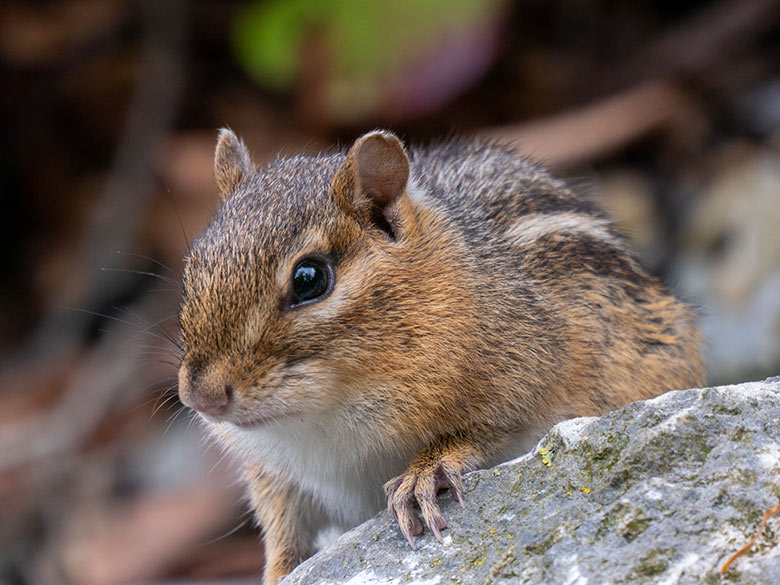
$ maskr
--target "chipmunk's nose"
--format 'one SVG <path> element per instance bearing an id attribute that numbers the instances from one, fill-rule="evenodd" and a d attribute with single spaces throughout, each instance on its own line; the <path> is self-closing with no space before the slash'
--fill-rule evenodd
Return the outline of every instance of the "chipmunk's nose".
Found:
<path id="1" fill-rule="evenodd" d="M 197 392 L 193 395 L 192 402 L 189 406 L 201 413 L 213 416 L 221 416 L 227 413 L 233 396 L 233 388 L 230 384 L 224 386 L 224 392 L 208 393 Z"/>
<path id="2" fill-rule="evenodd" d="M 181 367 L 179 374 L 179 397 L 183 404 L 201 413 L 212 416 L 222 416 L 227 413 L 233 400 L 234 391 L 232 385 L 220 382 L 209 376 L 193 375 L 187 368 Z"/>

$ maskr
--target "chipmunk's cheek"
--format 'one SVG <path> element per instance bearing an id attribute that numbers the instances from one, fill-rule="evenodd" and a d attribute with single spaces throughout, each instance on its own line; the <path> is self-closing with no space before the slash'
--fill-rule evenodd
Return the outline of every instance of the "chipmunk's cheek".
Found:
<path id="1" fill-rule="evenodd" d="M 321 408 L 322 396 L 310 375 L 303 375 L 299 366 L 291 370 L 280 363 L 256 378 L 251 378 L 255 383 L 237 388 L 233 408 L 228 419 L 233 426 L 243 429 L 257 428 L 292 418 L 318 414 Z"/>
<path id="2" fill-rule="evenodd" d="M 327 357 L 322 357 L 308 360 L 297 364 L 288 370 L 288 383 L 276 393 L 277 398 L 287 404 L 296 406 L 300 411 L 314 415 L 331 412 L 335 409 L 343 408 L 345 402 L 346 388 L 334 360 Z"/>
<path id="3" fill-rule="evenodd" d="M 244 401 L 238 398 L 229 416 L 212 420 L 204 416 L 209 422 L 224 423 L 240 429 L 253 429 L 263 427 L 271 423 L 294 416 L 300 412 L 294 405 L 286 404 L 274 398 L 260 399 L 256 397 L 245 397 Z"/>

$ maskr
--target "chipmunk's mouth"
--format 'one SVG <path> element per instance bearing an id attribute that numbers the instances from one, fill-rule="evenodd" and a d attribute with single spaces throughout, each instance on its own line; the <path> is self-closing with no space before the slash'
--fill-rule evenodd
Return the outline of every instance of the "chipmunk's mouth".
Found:
<path id="1" fill-rule="evenodd" d="M 242 429 L 251 429 L 261 427 L 277 419 L 281 416 L 262 416 L 251 418 L 234 419 L 223 417 L 216 417 L 200 413 L 201 417 L 211 424 L 222 425 L 229 424 Z"/>
<path id="2" fill-rule="evenodd" d="M 247 413 L 245 417 L 236 416 L 225 421 L 238 428 L 247 430 L 259 428 L 273 422 L 280 421 L 299 414 L 299 410 L 275 409 L 271 408 L 261 415 L 257 415 L 254 413 Z"/>
<path id="3" fill-rule="evenodd" d="M 279 417 L 261 417 L 253 419 L 247 421 L 243 420 L 233 421 L 229 421 L 230 423 L 239 428 L 244 429 L 249 429 L 261 427 L 270 422 L 277 419 Z"/>

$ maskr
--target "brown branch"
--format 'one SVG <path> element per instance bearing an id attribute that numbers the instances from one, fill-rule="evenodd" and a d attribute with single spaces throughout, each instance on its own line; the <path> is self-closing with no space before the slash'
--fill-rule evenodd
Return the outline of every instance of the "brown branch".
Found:
<path id="1" fill-rule="evenodd" d="M 704 72 L 720 73 L 725 62 L 737 53 L 753 46 L 761 35 L 777 26 L 780 15 L 780 0 L 723 0 L 701 10 L 680 24 L 665 31 L 658 37 L 624 60 L 619 67 L 610 69 L 604 83 L 596 86 L 614 88 L 642 79 L 674 76 L 678 74 L 696 74 Z"/>
<path id="2" fill-rule="evenodd" d="M 780 504 L 765 511 L 762 521 L 758 530 L 754 536 L 742 547 L 728 559 L 720 569 L 720 574 L 721 580 L 725 579 L 725 575 L 729 568 L 736 559 L 748 552 L 755 542 L 761 535 L 769 519 L 774 515 L 780 513 Z"/>
<path id="3" fill-rule="evenodd" d="M 663 82 L 649 82 L 591 105 L 548 118 L 512 126 L 497 127 L 480 132 L 481 136 L 503 142 L 513 143 L 518 151 L 551 166 L 563 166 L 604 156 L 666 124 L 679 119 L 688 109 L 687 96 L 671 84 Z"/>

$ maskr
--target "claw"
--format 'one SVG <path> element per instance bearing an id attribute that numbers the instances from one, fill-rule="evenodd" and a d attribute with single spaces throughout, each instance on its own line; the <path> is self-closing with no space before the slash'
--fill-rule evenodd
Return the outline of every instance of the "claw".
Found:
<path id="1" fill-rule="evenodd" d="M 402 533 L 412 549 L 416 551 L 416 546 L 414 540 L 414 536 L 420 535 L 423 529 L 421 523 L 414 513 L 411 502 L 396 510 L 396 516 L 400 526 Z"/>
<path id="2" fill-rule="evenodd" d="M 439 530 L 436 526 L 435 524 L 429 524 L 429 527 L 436 541 L 441 543 L 443 539 Z"/>
<path id="3" fill-rule="evenodd" d="M 433 535 L 438 542 L 442 542 L 442 538 L 440 530 L 446 528 L 447 525 L 446 520 L 441 513 L 437 505 L 435 508 L 435 513 L 431 516 L 426 518 L 427 525 Z"/>
<path id="4" fill-rule="evenodd" d="M 462 507 L 464 504 L 462 489 L 462 485 L 458 476 L 458 481 L 455 483 L 451 483 L 448 487 L 453 498 L 456 502 L 457 501 Z"/>
<path id="5" fill-rule="evenodd" d="M 413 509 L 414 503 L 414 477 L 405 476 L 401 476 L 392 480 L 385 485 L 385 489 L 388 499 L 388 509 L 392 510 L 399 524 L 402 533 L 412 549 L 416 549 L 414 541 L 414 536 L 421 534 L 423 529 L 421 523 L 415 514 Z"/>
<path id="6" fill-rule="evenodd" d="M 441 487 L 445 487 L 449 489 L 454 499 L 462 506 L 463 504 L 462 479 L 461 473 L 456 468 L 445 465 L 441 465 L 440 470 L 442 475 L 441 482 Z"/>
<path id="7" fill-rule="evenodd" d="M 387 501 L 387 509 L 395 513 L 394 501 L 395 495 L 403 479 L 402 477 L 397 477 L 387 482 L 384 486 L 384 490 L 386 495 Z"/>
<path id="8" fill-rule="evenodd" d="M 416 550 L 416 546 L 414 541 L 414 537 L 412 533 L 412 530 L 409 523 L 400 523 L 400 519 L 399 521 L 402 533 L 409 545 L 413 550 Z"/>
<path id="9" fill-rule="evenodd" d="M 422 501 L 418 500 L 420 503 L 422 514 L 426 524 L 437 541 L 442 541 L 440 530 L 445 528 L 447 524 L 445 519 L 441 512 L 439 507 L 435 499 L 435 492 L 430 499 L 426 499 Z"/>
<path id="10" fill-rule="evenodd" d="M 448 487 L 451 491 L 455 500 L 463 504 L 461 475 L 457 468 L 440 461 L 432 466 L 416 470 L 411 469 L 406 473 L 387 482 L 385 489 L 388 501 L 388 509 L 392 510 L 398 522 L 402 533 L 412 549 L 417 549 L 413 538 L 422 533 L 423 526 L 414 511 L 414 503 L 419 504 L 423 519 L 436 541 L 442 542 L 441 530 L 447 527 L 447 523 L 437 503 L 437 492 Z"/>
<path id="11" fill-rule="evenodd" d="M 460 489 L 456 487 L 454 487 L 450 490 L 452 494 L 454 499 L 461 505 L 459 506 L 464 506 L 464 503 L 462 493 Z"/>

